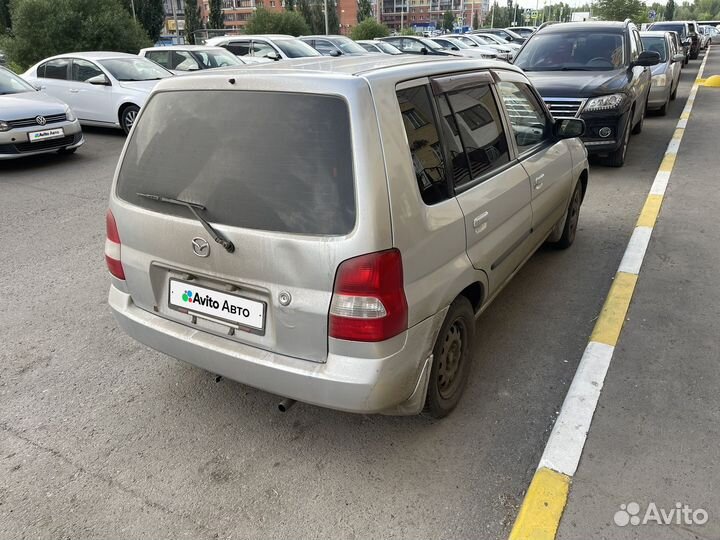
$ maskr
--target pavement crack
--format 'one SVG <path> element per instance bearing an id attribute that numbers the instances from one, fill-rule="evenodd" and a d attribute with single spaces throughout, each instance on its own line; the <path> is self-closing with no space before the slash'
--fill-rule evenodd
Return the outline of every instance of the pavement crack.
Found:
<path id="1" fill-rule="evenodd" d="M 0 422 L 0 429 L 36 448 L 48 453 L 74 468 L 81 473 L 106 484 L 110 487 L 118 490 L 135 499 L 139 500 L 143 505 L 160 511 L 166 514 L 176 517 L 180 517 L 193 525 L 195 529 L 207 535 L 208 538 L 218 538 L 220 535 L 203 524 L 195 520 L 188 513 L 175 511 L 171 508 L 152 500 L 133 489 L 125 486 L 111 477 L 88 469 L 82 465 L 75 462 L 60 452 L 54 449 L 32 440 L 24 435 L 19 431 L 9 426 L 5 422 Z"/>

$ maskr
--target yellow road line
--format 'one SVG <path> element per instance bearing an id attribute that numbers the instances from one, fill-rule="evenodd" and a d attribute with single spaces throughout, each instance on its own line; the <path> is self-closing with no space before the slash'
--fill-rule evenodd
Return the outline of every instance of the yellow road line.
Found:
<path id="1" fill-rule="evenodd" d="M 618 272 L 612 285 L 605 302 L 590 339 L 592 341 L 606 344 L 615 347 L 618 341 L 632 297 L 638 277 L 637 275 L 623 272 Z"/>
<path id="2" fill-rule="evenodd" d="M 570 483 L 570 477 L 543 467 L 537 470 L 528 489 L 521 508 L 508 540 L 551 540 L 555 538 L 562 513 L 567 502 Z"/>
<path id="3" fill-rule="evenodd" d="M 654 194 L 650 194 L 646 199 L 645 203 L 636 224 L 638 227 L 643 226 L 653 228 L 659 214 L 663 199 L 663 195 Z M 665 172 L 670 173 L 673 169 L 671 168 Z M 674 156 L 673 158 L 673 164 L 674 162 Z"/>

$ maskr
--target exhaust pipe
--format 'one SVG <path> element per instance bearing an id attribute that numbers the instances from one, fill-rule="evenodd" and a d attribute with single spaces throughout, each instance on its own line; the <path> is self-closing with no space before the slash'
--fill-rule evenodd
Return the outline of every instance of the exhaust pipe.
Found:
<path id="1" fill-rule="evenodd" d="M 280 412 L 287 412 L 296 402 L 296 400 L 288 398 L 284 398 L 278 405 L 278 408 Z"/>

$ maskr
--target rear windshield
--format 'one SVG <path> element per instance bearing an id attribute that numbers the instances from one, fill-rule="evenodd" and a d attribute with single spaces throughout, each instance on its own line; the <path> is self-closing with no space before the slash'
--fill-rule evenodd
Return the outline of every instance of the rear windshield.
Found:
<path id="1" fill-rule="evenodd" d="M 661 23 L 657 23 L 659 24 L 654 24 L 649 27 L 649 30 L 656 31 L 673 31 L 677 32 L 681 36 L 685 35 L 685 25 L 683 24 Z"/>
<path id="2" fill-rule="evenodd" d="M 191 214 L 184 207 L 160 203 L 141 197 L 136 193 L 149 193 L 200 204 L 206 207 L 204 217 L 210 222 L 251 229 L 317 235 L 345 235 L 353 229 L 355 222 L 355 204 L 349 112 L 346 103 L 340 98 L 320 95 L 245 91 L 176 91 L 156 94 L 148 103 L 129 141 L 117 182 L 117 195 L 128 202 L 157 212 L 191 218 Z"/>

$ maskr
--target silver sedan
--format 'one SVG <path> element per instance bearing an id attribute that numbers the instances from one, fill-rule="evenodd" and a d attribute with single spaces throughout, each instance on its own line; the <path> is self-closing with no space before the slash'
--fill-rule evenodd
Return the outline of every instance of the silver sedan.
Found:
<path id="1" fill-rule="evenodd" d="M 7 69 L 0 67 L 0 160 L 16 158 L 51 152 L 72 153 L 85 142 L 79 122 L 68 105 L 36 89 L 18 76 Z"/>
<path id="2" fill-rule="evenodd" d="M 651 68 L 652 72 L 651 85 L 647 106 L 649 110 L 657 110 L 662 115 L 666 114 L 671 100 L 675 99 L 677 91 L 684 55 L 677 49 L 674 41 L 668 32 L 660 31 L 649 31 L 640 33 L 644 50 L 657 52 L 660 56 L 660 62 Z"/>

